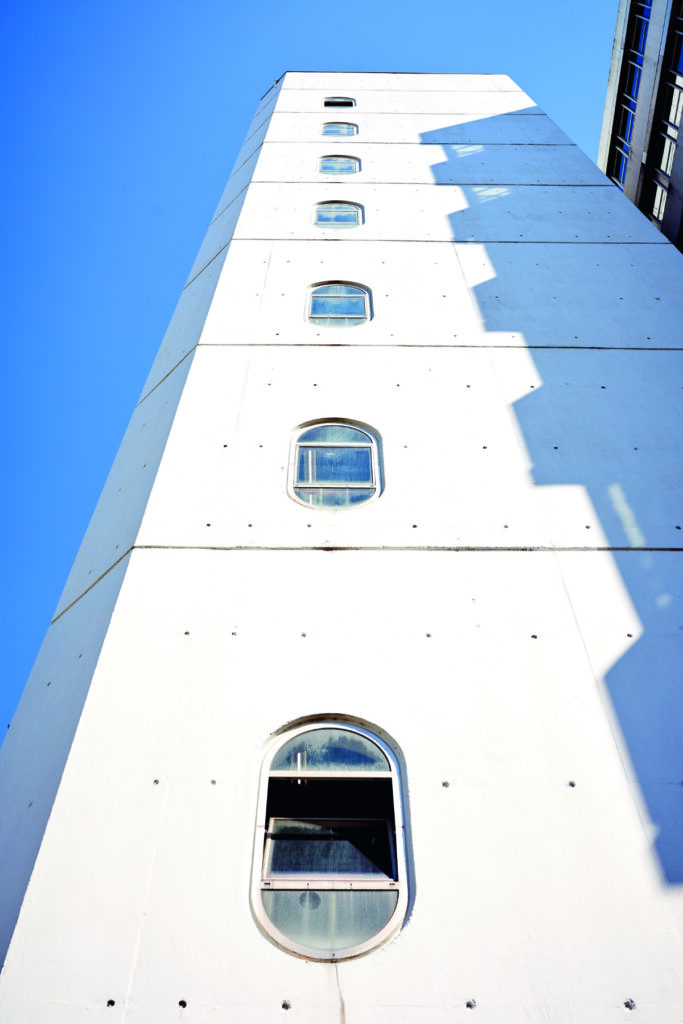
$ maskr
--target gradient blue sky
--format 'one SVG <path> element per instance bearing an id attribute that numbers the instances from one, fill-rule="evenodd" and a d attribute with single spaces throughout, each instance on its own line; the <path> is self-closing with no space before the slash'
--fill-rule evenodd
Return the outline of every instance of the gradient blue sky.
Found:
<path id="1" fill-rule="evenodd" d="M 596 158 L 618 0 L 579 4 L 571 0 L 490 0 L 476 4 L 453 0 L 348 2 L 328 5 L 307 0 L 249 5 L 228 0 L 136 0 L 103 4 L 8 0 L 2 17 L 2 90 L 5 131 L 3 213 L 6 237 L 1 285 L 6 338 L 2 429 L 8 455 L 2 515 L 3 618 L 8 656 L 0 688 L 0 731 L 9 723 L 134 405 L 260 96 L 287 69 L 509 73 L 592 158 Z"/>

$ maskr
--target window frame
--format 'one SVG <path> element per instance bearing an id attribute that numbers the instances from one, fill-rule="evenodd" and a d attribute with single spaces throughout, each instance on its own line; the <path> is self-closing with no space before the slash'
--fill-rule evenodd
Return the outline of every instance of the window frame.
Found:
<path id="1" fill-rule="evenodd" d="M 369 322 L 373 319 L 373 313 L 372 294 L 369 288 L 356 282 L 338 280 L 318 282 L 310 287 L 307 298 L 306 311 L 306 320 L 315 326 L 332 327 L 351 327 L 360 326 Z M 339 285 L 358 289 L 364 296 L 364 316 L 358 316 L 341 313 L 318 316 L 313 315 L 313 302 L 316 294 L 320 294 L 318 290 L 335 285 Z M 352 319 L 357 322 L 350 324 L 335 324 L 334 320 Z M 328 294 L 334 296 L 334 292 Z"/>
<path id="2" fill-rule="evenodd" d="M 365 213 L 364 208 L 361 204 L 352 202 L 345 200 L 322 200 L 315 204 L 313 215 L 313 225 L 324 230 L 346 230 L 356 228 L 363 225 L 365 221 Z M 357 220 L 352 223 L 320 223 L 318 220 L 318 212 L 326 207 L 336 207 L 345 207 L 356 212 L 357 216 Z"/>
<path id="3" fill-rule="evenodd" d="M 361 158 L 348 154 L 335 153 L 337 154 L 325 154 L 318 158 L 318 173 L 330 176 L 348 176 L 361 173 Z M 353 162 L 355 166 L 353 170 L 324 170 L 322 166 L 324 160 L 344 160 Z"/>
<path id="4" fill-rule="evenodd" d="M 327 137 L 333 137 L 340 138 L 353 137 L 359 135 L 359 126 L 352 122 L 333 121 L 335 122 L 324 122 L 322 125 L 321 135 Z M 335 126 L 340 126 L 351 128 L 353 131 L 345 132 L 328 132 L 324 129 Z"/>
<path id="5" fill-rule="evenodd" d="M 301 958 L 318 962 L 335 962 L 347 960 L 369 953 L 392 938 L 403 925 L 408 907 L 408 864 L 403 807 L 401 765 L 396 753 L 383 737 L 366 725 L 344 719 L 323 718 L 303 722 L 280 732 L 267 744 L 261 765 L 250 892 L 252 913 L 261 932 L 283 951 Z M 266 819 L 270 778 L 303 781 L 307 778 L 323 779 L 370 780 L 379 778 L 390 780 L 393 815 L 393 831 L 389 819 L 369 817 L 343 820 L 362 822 L 387 822 L 390 833 L 394 879 L 376 878 L 339 874 L 302 874 L 296 877 L 279 876 L 268 871 L 271 840 L 268 835 L 271 824 L 278 816 Z M 318 890 L 365 893 L 393 891 L 397 894 L 396 905 L 388 920 L 374 935 L 354 945 L 334 950 L 309 946 L 282 933 L 269 917 L 262 900 L 262 892 L 285 891 L 314 892 Z M 271 765 L 279 749 L 293 739 L 308 732 L 326 729 L 347 731 L 362 737 L 379 748 L 386 758 L 389 766 L 388 770 L 374 771 L 315 770 L 311 769 L 271 770 Z M 309 820 L 337 822 L 343 819 L 332 817 L 327 819 L 317 816 Z"/>
<path id="6" fill-rule="evenodd" d="M 377 500 L 383 491 L 383 480 L 381 450 L 381 439 L 378 433 L 367 425 L 352 421 L 337 418 L 318 420 L 301 425 L 295 430 L 291 439 L 288 478 L 288 493 L 291 499 L 308 510 L 336 512 L 359 508 Z M 303 448 L 317 447 L 335 447 L 366 448 L 370 449 L 370 458 L 372 482 L 327 482 L 323 481 L 303 482 L 298 480 L 299 451 Z M 337 505 L 313 504 L 297 494 L 297 490 L 331 490 L 345 488 L 353 490 L 373 490 L 373 494 L 362 501 Z M 367 446 L 360 441 L 350 442 L 307 442 L 301 439 L 314 427 L 339 426 L 360 431 L 368 437 Z"/>

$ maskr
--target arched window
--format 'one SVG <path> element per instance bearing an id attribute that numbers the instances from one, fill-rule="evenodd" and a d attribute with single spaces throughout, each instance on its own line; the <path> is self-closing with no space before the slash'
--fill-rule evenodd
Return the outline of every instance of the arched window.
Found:
<path id="1" fill-rule="evenodd" d="M 392 936 L 400 928 L 407 906 L 406 861 L 398 763 L 390 747 L 367 729 L 341 722 L 329 721 L 309 724 L 281 736 L 275 749 L 271 748 L 264 763 L 257 824 L 252 879 L 252 904 L 259 926 L 283 949 L 311 960 L 333 961 L 358 956 Z"/>
<path id="2" fill-rule="evenodd" d="M 329 201 L 317 204 L 315 211 L 315 224 L 320 227 L 331 228 L 350 228 L 355 227 L 363 223 L 363 206 L 354 203 Z"/>
<path id="3" fill-rule="evenodd" d="M 342 155 L 327 155 L 320 158 L 319 163 L 319 169 L 320 173 L 329 174 L 354 174 L 360 172 L 360 161 L 357 157 Z"/>
<path id="4" fill-rule="evenodd" d="M 377 496 L 381 489 L 381 467 L 378 441 L 369 430 L 345 423 L 327 422 L 305 427 L 294 439 L 291 459 L 290 492 L 294 499 L 308 506 L 334 508 L 353 506 L 369 501 Z"/>
<path id="5" fill-rule="evenodd" d="M 330 282 L 314 287 L 311 291 L 308 318 L 311 322 L 324 326 L 339 327 L 355 326 L 366 322 L 371 316 L 369 290 L 361 286 L 343 282 Z"/>
<path id="6" fill-rule="evenodd" d="M 335 96 L 325 97 L 324 103 L 324 107 L 329 108 L 339 108 L 354 107 L 356 103 L 355 99 L 349 97 Z"/>
<path id="7" fill-rule="evenodd" d="M 346 122 L 329 122 L 322 125 L 322 135 L 329 136 L 353 136 L 358 134 L 358 125 Z"/>

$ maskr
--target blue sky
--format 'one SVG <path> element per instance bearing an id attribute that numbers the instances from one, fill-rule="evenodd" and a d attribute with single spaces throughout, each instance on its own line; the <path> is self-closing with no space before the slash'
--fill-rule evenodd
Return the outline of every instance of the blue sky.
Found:
<path id="1" fill-rule="evenodd" d="M 7 658 L 0 689 L 0 731 L 9 722 L 141 388 L 260 96 L 286 69 L 509 73 L 592 158 L 596 157 L 618 0 L 579 5 L 569 0 L 488 1 L 477 5 L 454 0 L 348 2 L 328 6 L 306 0 L 256 6 L 227 0 L 136 0 L 102 4 L 8 0 L 2 19 L 3 55 L 1 65 L 5 149 L 0 163 L 5 177 L 2 204 L 6 239 L 1 280 L 5 333 L 4 399 L 1 414 L 7 454 L 2 538 L 3 604 Z"/>

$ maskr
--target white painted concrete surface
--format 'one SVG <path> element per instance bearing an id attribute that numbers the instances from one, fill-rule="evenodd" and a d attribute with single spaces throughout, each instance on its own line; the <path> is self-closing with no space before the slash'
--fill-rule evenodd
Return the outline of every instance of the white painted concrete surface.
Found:
<path id="1" fill-rule="evenodd" d="M 0 982 L 2 1024 L 37 1024 L 297 1021 L 373 1024 L 444 1022 L 591 1024 L 679 1024 L 683 1016 L 683 701 L 680 695 L 683 504 L 678 466 L 683 398 L 681 347 L 682 260 L 506 76 L 295 73 L 265 95 L 142 395 L 0 757 L 3 938 L 9 949 Z M 259 773 L 267 742 L 291 722 L 321 715 L 355 719 L 396 739 L 406 776 L 410 909 L 400 934 L 364 957 L 335 965 L 306 962 L 277 949 L 258 931 L 248 904 Z M 309 510 L 286 497 L 291 438 L 302 423 L 339 417 L 371 425 L 381 442 L 385 490 L 376 502 L 353 509 Z M 373 318 L 363 326 L 335 330 L 307 322 L 307 290 L 320 281 L 357 281 L 372 291 Z M 311 224 L 313 205 L 333 198 L 363 203 L 366 223 L 354 231 L 320 231 Z M 310 173 L 317 156 L 335 150 L 363 156 L 363 173 L 336 183 Z M 318 137 L 322 120 L 354 120 L 373 135 L 340 142 Z M 324 110 L 325 95 L 354 95 L 353 111 Z"/>

